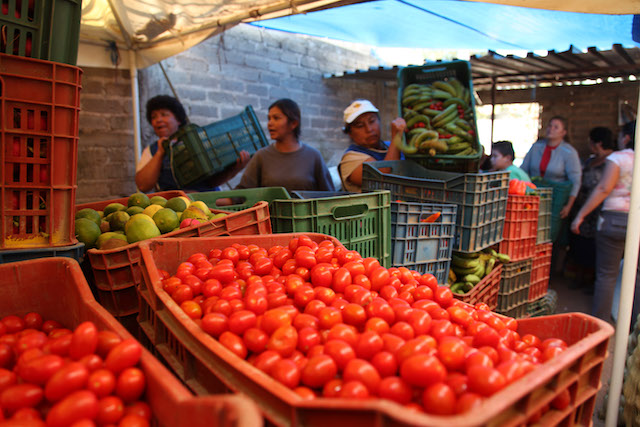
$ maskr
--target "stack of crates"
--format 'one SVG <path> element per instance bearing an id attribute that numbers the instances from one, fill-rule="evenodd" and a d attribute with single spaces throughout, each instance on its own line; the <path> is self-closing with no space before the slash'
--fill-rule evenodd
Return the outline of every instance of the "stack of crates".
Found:
<path id="1" fill-rule="evenodd" d="M 0 52 L 0 138 L 2 150 L 0 157 L 0 263 L 54 256 L 62 256 L 78 259 L 83 256 L 84 246 L 75 239 L 74 220 L 74 208 L 75 204 L 79 113 L 80 109 L 81 70 L 75 65 L 77 54 L 81 9 L 81 0 L 37 0 L 5 3 L 0 18 L 1 41 Z"/>
<path id="2" fill-rule="evenodd" d="M 540 198 L 540 203 L 538 221 L 538 230 L 534 255 L 532 262 L 528 311 L 530 316 L 541 312 L 540 307 L 549 307 L 548 300 L 555 300 L 547 294 L 550 276 L 551 264 L 551 260 L 553 245 L 551 239 L 552 205 L 552 201 L 553 189 L 546 187 L 538 187 L 536 191 Z"/>

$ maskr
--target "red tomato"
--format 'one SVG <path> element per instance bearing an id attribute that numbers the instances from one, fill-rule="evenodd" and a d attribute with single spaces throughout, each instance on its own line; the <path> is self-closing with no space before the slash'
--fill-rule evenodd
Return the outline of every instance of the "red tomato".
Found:
<path id="1" fill-rule="evenodd" d="M 263 330 L 256 328 L 249 328 L 244 332 L 243 336 L 243 340 L 247 349 L 255 353 L 259 353 L 265 350 L 269 337 Z"/>
<path id="2" fill-rule="evenodd" d="M 219 296 L 222 289 L 222 285 L 219 280 L 215 279 L 211 279 L 209 278 L 204 281 L 202 288 L 202 294 L 207 298 L 214 296 Z"/>
<path id="3" fill-rule="evenodd" d="M 568 388 L 563 390 L 551 401 L 550 406 L 556 409 L 561 411 L 565 409 L 570 405 L 571 401 L 571 396 Z"/>
<path id="4" fill-rule="evenodd" d="M 360 334 L 358 341 L 355 347 L 355 351 L 358 358 L 362 359 L 369 360 L 376 354 L 382 350 L 384 346 L 384 342 L 380 336 L 377 332 L 371 330 L 367 330 Z"/>
<path id="5" fill-rule="evenodd" d="M 362 326 L 366 322 L 367 316 L 365 309 L 361 306 L 357 304 L 349 303 L 343 308 L 342 312 L 342 316 L 344 323 L 358 327 Z"/>
<path id="6" fill-rule="evenodd" d="M 365 385 L 370 394 L 374 394 L 376 393 L 381 379 L 379 374 L 372 364 L 365 360 L 356 358 L 348 362 L 343 372 L 343 379 L 345 384 L 351 381 L 358 381 Z"/>
<path id="7" fill-rule="evenodd" d="M 329 398 L 334 397 L 338 397 L 342 388 L 343 383 L 342 379 L 336 378 L 328 381 L 323 387 L 322 396 Z"/>
<path id="8" fill-rule="evenodd" d="M 358 334 L 356 328 L 350 325 L 342 324 L 335 324 L 329 331 L 325 339 L 326 343 L 330 340 L 337 339 L 341 339 L 348 343 L 350 346 L 354 347 L 357 343 L 358 338 Z"/>
<path id="9" fill-rule="evenodd" d="M 432 320 L 431 316 L 425 311 L 414 309 L 409 313 L 407 321 L 412 328 L 416 336 L 427 334 L 431 330 Z"/>
<path id="10" fill-rule="evenodd" d="M 315 298 L 321 301 L 327 305 L 331 305 L 336 299 L 336 294 L 334 290 L 328 287 L 318 286 L 314 287 L 315 294 Z"/>
<path id="11" fill-rule="evenodd" d="M 266 350 L 257 356 L 254 362 L 254 366 L 259 369 L 268 374 L 270 373 L 274 366 L 277 361 L 282 359 L 279 353 L 270 350 Z"/>
<path id="12" fill-rule="evenodd" d="M 434 299 L 439 305 L 445 309 L 451 305 L 454 299 L 451 291 L 449 287 L 445 286 L 438 286 L 434 292 Z"/>
<path id="13" fill-rule="evenodd" d="M 151 420 L 151 409 L 146 402 L 139 401 L 125 407 L 125 415 L 133 414 L 138 416 L 149 421 Z"/>
<path id="14" fill-rule="evenodd" d="M 342 314 L 340 310 L 334 307 L 325 307 L 320 310 L 318 314 L 319 324 L 319 329 L 331 329 L 335 325 L 342 323 Z"/>
<path id="15" fill-rule="evenodd" d="M 34 384 L 23 383 L 10 386 L 0 393 L 0 407 L 10 412 L 14 412 L 20 408 L 35 407 L 42 401 L 44 393 L 42 388 Z"/>
<path id="16" fill-rule="evenodd" d="M 382 318 L 384 320 L 389 324 L 393 324 L 395 320 L 395 313 L 392 306 L 384 299 L 379 297 L 375 297 L 366 307 L 366 311 L 369 318 L 376 317 Z"/>
<path id="17" fill-rule="evenodd" d="M 309 302 L 306 306 L 303 313 L 312 315 L 317 318 L 319 317 L 320 310 L 321 310 L 326 307 L 325 303 L 319 300 L 314 299 Z"/>
<path id="18" fill-rule="evenodd" d="M 189 285 L 183 284 L 177 287 L 175 291 L 171 295 L 172 298 L 179 306 L 182 302 L 190 300 L 194 297 L 192 288 Z"/>
<path id="19" fill-rule="evenodd" d="M 123 416 L 118 425 L 118 427 L 149 427 L 149 420 L 139 415 L 135 414 L 128 414 Z"/>
<path id="20" fill-rule="evenodd" d="M 125 410 L 123 400 L 116 396 L 108 396 L 98 400 L 98 411 L 96 416 L 96 420 L 100 425 L 117 424 L 124 415 Z"/>
<path id="21" fill-rule="evenodd" d="M 490 396 L 504 387 L 506 383 L 504 376 L 497 370 L 491 367 L 478 365 L 479 366 L 473 366 L 467 370 L 469 388 L 470 390 L 483 396 Z"/>
<path id="22" fill-rule="evenodd" d="M 350 361 L 356 358 L 355 352 L 351 346 L 346 341 L 339 339 L 331 339 L 326 342 L 324 346 L 324 353 L 332 358 L 335 362 L 339 370 L 342 371 Z"/>
<path id="23" fill-rule="evenodd" d="M 114 373 L 107 369 L 97 369 L 90 374 L 87 381 L 86 388 L 94 393 L 98 398 L 102 398 L 110 394 L 115 390 L 116 380 Z"/>
<path id="24" fill-rule="evenodd" d="M 0 369 L 0 393 L 7 388 L 17 383 L 17 375 L 12 371 L 5 369 Z"/>
<path id="25" fill-rule="evenodd" d="M 370 394 L 367 388 L 363 382 L 356 380 L 346 381 L 346 379 L 343 383 L 340 391 L 338 397 L 342 398 L 355 399 L 367 399 Z"/>
<path id="26" fill-rule="evenodd" d="M 315 255 L 312 251 L 308 250 L 303 250 L 299 249 L 295 251 L 294 258 L 298 267 L 302 267 L 309 270 L 313 268 L 317 263 Z"/>
<path id="27" fill-rule="evenodd" d="M 294 361 L 287 359 L 281 359 L 276 361 L 273 367 L 270 372 L 271 376 L 278 381 L 282 383 L 289 388 L 293 388 L 297 387 L 300 382 L 300 377 L 301 375 L 300 370 Z"/>
<path id="28" fill-rule="evenodd" d="M 47 336 L 44 332 L 32 330 L 26 330 L 22 332 L 31 331 L 19 337 L 14 347 L 18 355 L 31 348 L 42 348 L 48 340 Z"/>
<path id="29" fill-rule="evenodd" d="M 400 377 L 410 384 L 421 387 L 426 387 L 432 384 L 445 381 L 447 374 L 446 368 L 434 354 L 417 353 L 409 357 L 400 364 Z"/>
<path id="30" fill-rule="evenodd" d="M 367 320 L 364 327 L 364 330 L 369 330 L 377 332 L 379 334 L 383 334 L 389 332 L 390 330 L 389 324 L 383 319 L 378 317 L 372 317 Z"/>
<path id="31" fill-rule="evenodd" d="M 450 386 L 443 382 L 438 382 L 427 387 L 423 392 L 422 397 L 422 401 L 424 408 L 427 413 L 441 415 L 451 415 L 455 413 L 456 407 L 456 395 Z"/>
<path id="32" fill-rule="evenodd" d="M 310 280 L 314 287 L 320 286 L 330 288 L 333 281 L 333 268 L 330 264 L 324 263 L 319 263 L 312 268 L 310 272 Z"/>
<path id="33" fill-rule="evenodd" d="M 302 309 L 311 301 L 315 298 L 315 291 L 311 286 L 307 285 L 298 286 L 293 295 L 294 304 L 301 309 Z"/>
<path id="34" fill-rule="evenodd" d="M 106 330 L 98 331 L 97 338 L 97 345 L 95 351 L 96 354 L 103 358 L 107 356 L 108 352 L 116 345 L 122 341 L 122 338 L 113 331 Z"/>
<path id="35" fill-rule="evenodd" d="M 310 327 L 306 327 L 298 330 L 298 340 L 297 349 L 303 353 L 307 353 L 311 347 L 316 345 L 321 344 L 322 340 L 321 336 L 317 329 Z"/>
<path id="36" fill-rule="evenodd" d="M 237 335 L 242 335 L 246 330 L 255 326 L 257 321 L 257 315 L 251 311 L 247 310 L 240 310 L 231 314 L 228 320 L 228 326 L 230 331 Z"/>
<path id="37" fill-rule="evenodd" d="M 244 360 L 247 356 L 247 348 L 244 343 L 242 339 L 237 335 L 229 331 L 225 331 L 220 335 L 218 339 L 221 344 L 233 353 Z"/>
<path id="38" fill-rule="evenodd" d="M 27 360 L 20 358 L 17 365 L 17 373 L 23 380 L 35 384 L 44 385 L 54 373 L 64 366 L 65 363 L 63 358 L 57 355 L 51 354 L 45 354 L 40 356 L 34 357 Z"/>
<path id="39" fill-rule="evenodd" d="M 412 326 L 408 323 L 404 321 L 399 321 L 391 326 L 390 333 L 394 334 L 400 337 L 405 340 L 409 340 L 414 338 L 415 334 Z"/>
<path id="40" fill-rule="evenodd" d="M 316 398 L 316 395 L 314 391 L 307 387 L 301 386 L 294 388 L 294 392 L 300 396 L 303 400 L 312 400 Z"/>
<path id="41" fill-rule="evenodd" d="M 397 374 L 398 370 L 398 364 L 394 355 L 394 354 L 388 351 L 380 351 L 371 358 L 370 362 L 376 369 L 382 378 L 388 377 Z"/>
<path id="42" fill-rule="evenodd" d="M 145 389 L 146 383 L 146 379 L 142 370 L 135 367 L 125 369 L 121 372 L 116 381 L 115 394 L 125 402 L 132 402 L 138 400 L 142 395 Z"/>
<path id="43" fill-rule="evenodd" d="M 383 288 L 388 285 L 391 277 L 387 268 L 381 267 L 376 267 L 378 268 L 373 268 L 369 274 L 369 278 L 371 283 L 371 289 L 375 291 L 379 291 Z"/>
<path id="44" fill-rule="evenodd" d="M 66 365 L 53 374 L 49 380 L 48 380 L 44 389 L 47 400 L 54 402 L 60 400 L 69 394 L 85 387 L 89 377 L 89 370 L 81 363 L 77 362 L 73 362 Z"/>
<path id="45" fill-rule="evenodd" d="M 91 392 L 87 390 L 81 390 L 71 394 L 53 406 L 47 415 L 46 422 L 48 427 L 64 427 L 69 426 L 75 422 L 84 419 L 92 419 L 97 416 L 99 408 L 96 396 Z"/>
<path id="46" fill-rule="evenodd" d="M 378 387 L 377 395 L 381 398 L 388 399 L 404 405 L 411 401 L 413 393 L 412 387 L 399 377 L 395 376 L 389 376 L 383 379 L 382 379 Z"/>
<path id="47" fill-rule="evenodd" d="M 286 309 L 282 307 L 268 310 L 264 313 L 261 323 L 261 328 L 268 334 L 272 334 L 275 330 L 283 326 L 290 325 L 292 321 L 292 317 Z"/>
<path id="48" fill-rule="evenodd" d="M 333 358 L 328 355 L 316 355 L 318 356 L 311 357 L 303 369 L 301 375 L 301 379 L 302 383 L 312 388 L 318 388 L 322 387 L 330 380 L 334 378 L 337 373 L 337 365 Z"/>
<path id="49" fill-rule="evenodd" d="M 215 279 L 219 281 L 223 284 L 229 283 L 233 281 L 235 277 L 235 271 L 233 265 L 225 263 L 220 262 L 215 265 L 207 275 L 207 279 Z"/>
<path id="50" fill-rule="evenodd" d="M 8 315 L 1 319 L 1 321 L 6 329 L 6 333 L 11 334 L 21 331 L 25 328 L 26 324 L 24 320 L 18 316 L 14 315 Z"/>
<path id="51" fill-rule="evenodd" d="M 0 342 L 0 368 L 6 368 L 10 367 L 13 363 L 14 357 L 14 353 L 12 348 L 9 344 Z"/>
<path id="52" fill-rule="evenodd" d="M 333 273 L 332 284 L 332 288 L 335 292 L 339 293 L 343 293 L 348 286 L 352 284 L 352 278 L 351 274 L 348 269 L 342 267 L 338 269 Z"/>
<path id="53" fill-rule="evenodd" d="M 460 370 L 464 368 L 465 364 L 467 350 L 467 346 L 462 339 L 450 336 L 446 336 L 441 339 L 438 348 L 438 356 L 447 369 L 452 370 Z"/>
<path id="54" fill-rule="evenodd" d="M 24 323 L 26 328 L 34 329 L 37 330 L 41 330 L 44 322 L 42 317 L 39 313 L 31 312 L 26 314 L 23 318 Z"/>
<path id="55" fill-rule="evenodd" d="M 201 320 L 201 328 L 207 333 L 214 337 L 218 338 L 221 334 L 229 329 L 228 322 L 228 318 L 224 314 L 218 313 L 209 313 L 204 316 Z"/>
<path id="56" fill-rule="evenodd" d="M 141 358 L 142 352 L 142 347 L 135 339 L 131 338 L 132 339 L 126 339 L 111 349 L 105 360 L 105 368 L 117 374 L 129 367 L 135 366 Z"/>
<path id="57" fill-rule="evenodd" d="M 275 330 L 271 335 L 267 344 L 267 349 L 276 351 L 283 357 L 289 357 L 296 348 L 298 339 L 298 332 L 292 325 L 285 325 Z"/>
<path id="58" fill-rule="evenodd" d="M 203 314 L 201 306 L 196 302 L 192 300 L 183 301 L 180 305 L 180 307 L 190 319 L 201 319 Z"/>

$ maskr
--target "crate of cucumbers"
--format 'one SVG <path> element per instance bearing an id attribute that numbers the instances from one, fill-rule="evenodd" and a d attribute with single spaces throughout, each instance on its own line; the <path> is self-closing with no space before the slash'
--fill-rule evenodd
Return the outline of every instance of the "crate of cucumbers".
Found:
<path id="1" fill-rule="evenodd" d="M 393 142 L 399 146 L 407 158 L 431 169 L 468 173 L 478 172 L 481 153 L 476 121 L 474 94 L 469 61 L 442 62 L 401 68 L 398 73 L 398 105 L 399 115 L 407 121 L 408 133 L 399 137 Z"/>

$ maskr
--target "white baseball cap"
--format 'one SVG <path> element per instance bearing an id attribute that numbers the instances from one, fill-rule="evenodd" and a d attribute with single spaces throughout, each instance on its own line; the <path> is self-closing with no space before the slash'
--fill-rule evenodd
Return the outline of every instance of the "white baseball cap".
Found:
<path id="1" fill-rule="evenodd" d="M 369 100 L 359 99 L 350 104 L 344 111 L 344 120 L 346 124 L 351 124 L 355 120 L 361 115 L 365 113 L 371 112 L 378 113 L 379 111 Z"/>

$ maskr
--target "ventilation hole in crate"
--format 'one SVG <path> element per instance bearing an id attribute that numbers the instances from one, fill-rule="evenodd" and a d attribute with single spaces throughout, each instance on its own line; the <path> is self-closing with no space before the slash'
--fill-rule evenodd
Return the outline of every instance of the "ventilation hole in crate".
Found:
<path id="1" fill-rule="evenodd" d="M 38 208 L 41 210 L 47 210 L 48 203 L 47 201 L 47 197 L 48 193 L 44 192 L 38 197 L 39 204 Z"/>
<path id="2" fill-rule="evenodd" d="M 33 223 L 35 217 L 27 217 L 25 223 L 26 229 L 26 233 L 29 234 L 33 234 L 34 230 Z"/>
<path id="3" fill-rule="evenodd" d="M 13 46 L 12 53 L 13 51 L 13 55 L 19 55 L 20 35 L 20 31 L 16 28 L 14 28 L 14 33 L 9 35 L 7 40 L 9 44 Z"/>
<path id="4" fill-rule="evenodd" d="M 35 157 L 34 154 L 34 150 L 35 142 L 33 138 L 32 137 L 28 137 L 26 141 L 26 149 L 27 147 L 26 155 L 27 157 L 31 157 L 31 158 Z"/>
<path id="5" fill-rule="evenodd" d="M 45 216 L 39 216 L 38 218 L 39 232 L 42 233 L 46 233 L 47 231 L 47 225 L 46 221 L 47 217 Z"/>
<path id="6" fill-rule="evenodd" d="M 47 111 L 41 111 L 40 114 L 40 127 L 42 131 L 47 131 L 49 130 L 49 126 L 48 113 Z M 43 141 L 47 141 L 45 140 L 40 140 Z"/>
<path id="7" fill-rule="evenodd" d="M 13 182 L 15 183 L 20 182 L 20 164 L 18 163 L 13 163 L 8 165 L 8 167 L 12 169 L 12 174 Z"/>
<path id="8" fill-rule="evenodd" d="M 34 165 L 32 164 L 27 164 L 26 166 L 27 176 L 26 178 L 26 182 L 31 183 L 35 182 L 34 181 Z"/>
<path id="9" fill-rule="evenodd" d="M 17 129 L 21 128 L 21 110 L 18 108 L 14 108 L 12 118 L 13 116 L 13 128 L 17 128 Z"/>
<path id="10" fill-rule="evenodd" d="M 26 199 L 26 204 L 25 206 L 27 210 L 33 210 L 34 208 L 34 195 L 32 191 L 28 191 L 25 193 Z"/>
<path id="11" fill-rule="evenodd" d="M 11 220 L 10 229 L 12 230 L 12 234 L 16 234 L 14 235 L 20 234 L 20 217 L 18 216 L 13 216 Z"/>
<path id="12" fill-rule="evenodd" d="M 40 158 L 49 158 L 48 153 L 48 146 L 49 148 L 48 140 L 44 138 L 41 138 L 39 142 L 40 144 L 40 148 L 39 152 L 40 154 Z"/>
<path id="13" fill-rule="evenodd" d="M 30 109 L 28 110 L 27 111 L 27 129 L 28 129 L 32 130 L 35 129 L 35 111 Z"/>

